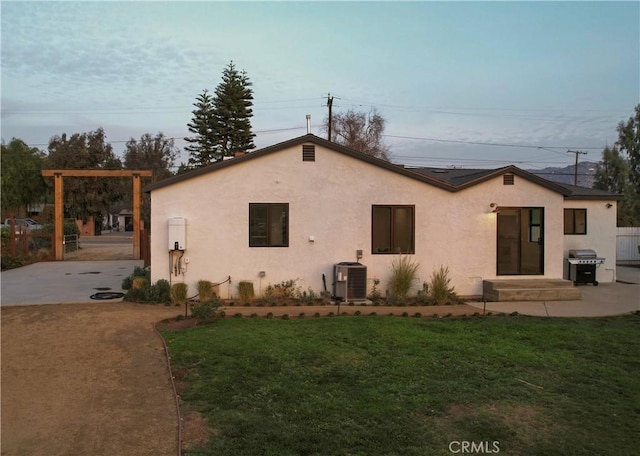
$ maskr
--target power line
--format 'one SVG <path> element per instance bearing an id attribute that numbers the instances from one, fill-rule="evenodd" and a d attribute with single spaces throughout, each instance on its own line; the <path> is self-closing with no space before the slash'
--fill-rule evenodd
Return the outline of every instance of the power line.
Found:
<path id="1" fill-rule="evenodd" d="M 456 140 L 436 138 L 417 137 L 393 135 L 380 135 L 386 137 L 400 139 L 405 139 L 429 141 L 449 143 L 489 146 L 510 147 L 536 149 L 566 149 L 568 146 L 541 146 L 517 144 L 496 143 L 473 141 Z M 586 149 L 601 150 L 603 147 L 581 147 L 581 149 Z"/>

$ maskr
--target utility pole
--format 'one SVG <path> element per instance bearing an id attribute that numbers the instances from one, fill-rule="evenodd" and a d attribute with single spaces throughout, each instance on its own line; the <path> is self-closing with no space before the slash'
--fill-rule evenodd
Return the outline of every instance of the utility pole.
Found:
<path id="1" fill-rule="evenodd" d="M 332 129 L 332 113 L 333 97 L 332 97 L 329 92 L 327 96 L 328 116 L 328 140 L 331 141 Z"/>
<path id="2" fill-rule="evenodd" d="M 575 154 L 575 158 L 574 179 L 574 185 L 577 186 L 578 172 L 578 156 L 581 154 L 586 156 L 587 152 L 575 150 L 576 151 L 571 150 L 568 150 L 567 153 L 573 153 Z"/>

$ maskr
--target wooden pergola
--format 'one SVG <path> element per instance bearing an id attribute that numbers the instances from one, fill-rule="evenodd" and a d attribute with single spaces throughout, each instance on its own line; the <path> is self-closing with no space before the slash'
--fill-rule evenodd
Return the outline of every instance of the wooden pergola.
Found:
<path id="1" fill-rule="evenodd" d="M 64 234 L 63 188 L 63 177 L 132 177 L 133 185 L 133 258 L 137 260 L 141 258 L 140 251 L 140 218 L 141 184 L 140 177 L 144 177 L 152 176 L 152 171 L 148 170 L 89 170 L 72 169 L 68 170 L 42 170 L 41 173 L 43 177 L 54 177 L 54 244 L 55 260 L 63 260 L 64 246 L 63 248 Z"/>

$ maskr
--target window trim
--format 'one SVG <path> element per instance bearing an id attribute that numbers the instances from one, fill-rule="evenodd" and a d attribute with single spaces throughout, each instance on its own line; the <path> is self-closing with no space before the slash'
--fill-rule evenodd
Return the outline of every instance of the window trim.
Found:
<path id="1" fill-rule="evenodd" d="M 278 248 L 289 247 L 289 203 L 249 203 L 248 226 L 248 244 L 250 248 L 257 248 L 261 247 L 266 248 Z M 283 206 L 286 210 L 286 223 L 284 244 L 270 245 L 271 232 L 270 209 L 275 206 Z M 252 208 L 263 207 L 267 208 L 266 233 L 266 244 L 256 244 L 252 240 L 251 226 L 252 218 Z"/>
<path id="2" fill-rule="evenodd" d="M 587 215 L 587 208 L 564 208 L 563 215 L 563 227 L 564 235 L 587 235 L 588 230 Z M 576 215 L 579 211 L 584 213 L 584 232 L 576 232 Z M 566 222 L 566 215 L 569 210 L 572 214 L 571 222 L 572 224 L 569 230 L 567 229 Z"/>
<path id="3" fill-rule="evenodd" d="M 416 223 L 415 212 L 415 205 L 382 204 L 373 204 L 371 207 L 371 253 L 375 255 L 387 255 L 410 254 L 415 254 L 415 244 L 416 240 L 415 231 Z M 397 251 L 393 243 L 394 237 L 394 227 L 395 209 L 400 208 L 405 209 L 410 208 L 412 213 L 411 228 L 411 245 L 409 251 Z M 385 252 L 375 251 L 374 240 L 374 208 L 387 208 L 391 209 L 391 214 L 389 231 L 390 241 L 390 250 Z"/>

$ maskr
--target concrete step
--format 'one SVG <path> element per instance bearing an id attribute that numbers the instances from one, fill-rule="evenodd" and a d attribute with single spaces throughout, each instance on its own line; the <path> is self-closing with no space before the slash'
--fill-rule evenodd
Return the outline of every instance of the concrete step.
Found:
<path id="1" fill-rule="evenodd" d="M 511 280 L 500 279 L 496 280 L 485 280 L 483 283 L 483 295 L 485 300 L 493 302 L 516 301 L 548 301 L 581 300 L 581 291 L 574 286 L 572 281 L 559 279 L 515 279 Z"/>

